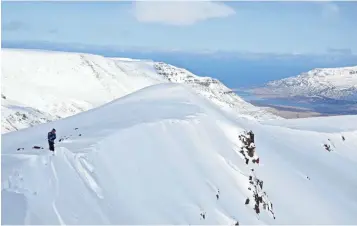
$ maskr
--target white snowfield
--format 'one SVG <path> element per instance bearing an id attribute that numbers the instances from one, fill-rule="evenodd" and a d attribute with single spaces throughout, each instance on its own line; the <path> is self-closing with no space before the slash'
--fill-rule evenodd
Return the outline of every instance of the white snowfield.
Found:
<path id="1" fill-rule="evenodd" d="M 325 118 L 296 120 L 278 120 L 262 122 L 237 117 L 231 112 L 222 111 L 216 104 L 197 94 L 194 88 L 172 83 L 164 83 L 150 86 L 97 108 L 62 119 L 2 135 L 2 224 L 139 224 L 234 225 L 238 221 L 240 225 L 255 224 L 357 224 L 357 122 L 357 116 L 345 116 Z M 250 162 L 247 166 L 239 152 L 242 143 L 238 138 L 246 130 L 252 130 L 255 134 L 256 153 L 260 159 L 259 165 Z M 54 156 L 47 149 L 46 133 L 53 128 L 57 129 L 56 151 Z M 255 212 L 253 191 L 262 197 L 266 210 L 260 205 L 260 215 Z M 249 175 L 255 182 L 258 178 L 265 183 L 259 188 L 250 184 Z M 331 151 L 324 150 L 323 144 L 330 145 Z M 45 147 L 45 149 L 32 149 L 34 145 Z M 251 201 L 245 206 L 247 197 Z M 330 126 L 319 127 L 326 124 Z"/>
<path id="2" fill-rule="evenodd" d="M 250 118 L 263 119 L 274 119 L 278 117 L 244 101 L 234 94 L 229 93 L 229 89 L 219 82 L 212 84 L 200 84 L 200 81 L 208 79 L 199 77 L 187 71 L 169 65 L 147 61 L 122 58 L 106 58 L 102 56 L 87 54 L 31 50 L 1 49 L 2 58 L 1 88 L 2 100 L 2 133 L 14 131 L 48 121 L 66 117 L 97 107 L 138 90 L 156 84 L 170 82 L 165 73 L 179 74 L 180 82 L 195 88 L 197 93 L 211 99 L 215 103 L 225 109 Z M 191 82 L 192 78 L 196 78 L 197 84 Z"/>
<path id="3" fill-rule="evenodd" d="M 269 82 L 263 90 L 258 89 L 258 92 L 268 94 L 297 96 L 316 97 L 316 96 L 336 99 L 357 100 L 357 66 L 350 66 L 352 67 L 332 68 L 317 68 L 302 74 L 295 77 L 291 77 L 275 81 Z"/>
<path id="4" fill-rule="evenodd" d="M 17 130 L 30 125 L 36 125 L 39 120 L 32 117 L 28 117 L 20 122 L 16 118 L 17 108 L 20 107 L 25 111 L 25 108 L 36 109 L 42 113 L 41 117 L 46 118 L 51 121 L 57 118 L 70 116 L 93 108 L 147 86 L 158 83 L 160 79 L 154 69 L 145 66 L 144 70 L 140 70 L 141 63 L 136 63 L 135 66 L 129 62 L 119 62 L 95 55 L 71 53 L 42 51 L 2 49 L 2 65 L 1 82 L 2 104 L 2 133 Z M 3 103 L 4 97 L 9 101 L 18 103 L 18 105 Z M 27 116 L 32 113 L 30 112 L 21 112 Z"/>

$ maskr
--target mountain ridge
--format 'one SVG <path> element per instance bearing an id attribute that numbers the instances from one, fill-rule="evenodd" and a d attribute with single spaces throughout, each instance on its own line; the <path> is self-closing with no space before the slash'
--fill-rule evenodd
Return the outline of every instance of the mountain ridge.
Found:
<path id="1" fill-rule="evenodd" d="M 242 116 L 260 119 L 279 118 L 246 102 L 233 94 L 229 97 L 220 91 L 229 89 L 222 84 L 212 88 L 205 86 L 192 84 L 189 79 L 184 79 L 188 76 L 196 77 L 199 81 L 203 79 L 189 72 L 167 64 L 154 62 L 147 60 L 139 60 L 124 58 L 106 58 L 102 56 L 92 54 L 72 53 L 50 51 L 2 49 L 2 94 L 9 101 L 20 103 L 14 107 L 2 101 L 2 133 L 9 132 L 44 122 L 66 117 L 97 107 L 145 87 L 161 83 L 174 82 L 164 75 L 166 69 L 176 75 L 180 74 L 181 81 L 176 82 L 193 87 L 199 93 L 207 98 L 213 98 L 215 103 Z M 20 122 L 15 114 L 25 114 L 25 118 Z M 22 107 L 22 112 L 17 111 L 16 106 Z M 38 113 L 34 114 L 30 109 L 34 109 Z"/>
<path id="2" fill-rule="evenodd" d="M 356 100 L 357 94 L 357 66 L 349 66 L 351 67 L 331 68 L 316 68 L 307 72 L 302 73 L 299 75 L 269 82 L 262 87 L 253 89 L 253 92 L 258 95 L 283 98 L 286 97 L 293 97 L 297 96 L 306 97 L 329 98 L 339 100 L 344 100 L 351 101 Z"/>
<path id="3" fill-rule="evenodd" d="M 32 57 L 17 51 L 14 59 L 4 57 L 2 77 L 2 112 L 17 116 L 8 126 L 14 126 L 20 130 L 2 134 L 1 158 L 2 224 L 28 225 L 51 224 L 150 224 L 225 225 L 328 224 L 356 224 L 357 220 L 355 213 L 357 198 L 355 194 L 357 164 L 357 124 L 350 123 L 357 120 L 357 116 L 322 117 L 299 120 L 287 120 L 272 116 L 245 102 L 217 80 L 207 77 L 199 77 L 185 70 L 167 64 L 148 61 L 135 61 L 128 59 L 115 60 L 97 56 L 75 55 L 47 56 L 39 55 Z M 54 127 L 57 131 L 54 154 L 49 151 L 46 135 Z M 47 119 L 50 112 L 52 117 L 61 114 L 62 118 Z M 31 122 L 44 116 L 45 121 Z M 39 114 L 30 118 L 28 112 Z M 33 107 L 24 107 L 25 103 Z"/>
<path id="4" fill-rule="evenodd" d="M 356 116 L 298 120 L 267 120 L 263 123 L 253 119 L 237 118 L 223 110 L 206 98 L 197 94 L 193 88 L 173 83 L 163 83 L 146 87 L 108 103 L 73 116 L 2 135 L 2 224 L 137 224 L 234 225 L 256 224 L 261 225 L 292 224 L 355 224 L 357 219 L 354 213 L 356 197 L 354 189 L 357 179 L 355 172 L 357 155 L 353 150 L 356 146 L 357 125 L 350 123 Z M 260 162 L 246 161 L 243 154 L 246 149 L 247 130 L 254 131 L 256 148 L 252 159 L 260 158 Z M 56 152 L 53 156 L 46 148 L 47 142 L 44 137 L 51 128 L 57 128 Z M 35 145 L 45 149 L 31 149 Z M 325 149 L 324 144 L 330 147 L 329 151 Z"/>

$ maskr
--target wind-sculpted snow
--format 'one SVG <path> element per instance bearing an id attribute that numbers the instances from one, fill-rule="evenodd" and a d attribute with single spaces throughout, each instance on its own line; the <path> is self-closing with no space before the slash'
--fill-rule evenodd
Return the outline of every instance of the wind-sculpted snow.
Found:
<path id="1" fill-rule="evenodd" d="M 252 117 L 260 119 L 268 119 L 277 117 L 245 102 L 217 80 L 209 78 L 201 78 L 184 70 L 170 66 L 158 68 L 157 65 L 165 65 L 149 61 L 118 58 L 107 58 L 96 55 L 73 53 L 41 51 L 2 49 L 2 67 L 1 80 L 2 100 L 5 98 L 18 104 L 7 105 L 2 102 L 2 133 L 14 131 L 47 121 L 52 121 L 59 118 L 64 118 L 97 107 L 146 87 L 161 83 L 188 81 L 194 76 L 198 82 L 192 86 L 197 92 L 221 107 L 231 111 L 235 111 L 237 115 L 245 117 Z M 202 81 L 214 80 L 216 85 L 203 85 Z M 32 120 L 18 120 L 17 114 L 24 115 Z M 162 74 L 167 70 L 174 74 L 169 78 Z M 29 110 L 15 110 L 20 108 Z M 176 74 L 183 71 L 186 73 Z"/>
<path id="2" fill-rule="evenodd" d="M 357 164 L 357 130 L 350 128 L 344 132 L 342 123 L 340 131 L 315 131 L 313 122 L 295 121 L 295 128 L 284 127 L 284 121 L 266 122 L 262 124 L 255 120 L 237 119 L 233 113 L 224 111 L 207 99 L 197 94 L 194 88 L 168 83 L 148 87 L 97 108 L 63 119 L 2 135 L 2 224 L 155 224 L 218 225 L 273 224 L 357 224 L 356 210 Z M 56 150 L 54 155 L 47 150 L 46 135 L 53 127 L 57 130 Z M 245 155 L 253 139 L 256 147 L 251 159 Z M 256 137 L 248 139 L 248 130 L 252 130 Z M 324 143 L 331 145 L 331 151 L 324 150 Z M 246 163 L 246 159 L 255 160 L 259 159 L 259 163 Z M 326 122 L 336 125 L 339 121 L 331 119 Z M 35 145 L 45 149 L 32 149 Z M 349 120 L 357 120 L 354 115 Z"/>

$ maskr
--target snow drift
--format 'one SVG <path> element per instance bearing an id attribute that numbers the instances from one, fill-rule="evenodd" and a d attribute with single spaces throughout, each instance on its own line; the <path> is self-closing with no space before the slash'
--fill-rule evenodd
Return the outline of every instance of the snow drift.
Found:
<path id="1" fill-rule="evenodd" d="M 357 187 L 357 124 L 344 130 L 342 121 L 357 121 L 357 116 L 325 118 L 318 119 L 331 125 L 329 130 L 316 131 L 314 125 L 316 121 L 294 121 L 286 127 L 286 120 L 261 123 L 254 120 L 248 120 L 223 111 L 210 101 L 200 96 L 191 88 L 176 84 L 158 84 L 140 90 L 97 108 L 67 118 L 2 135 L 2 224 L 9 224 L 231 224 L 337 224 L 357 224 L 357 197 L 355 192 Z M 256 150 L 261 164 L 245 163 L 239 152 L 243 144 L 237 137 L 250 129 L 255 133 Z M 46 137 L 48 130 L 57 128 L 56 152 L 54 156 L 47 150 Z M 258 194 L 269 207 L 261 208 L 258 215 L 254 209 L 254 191 Z M 264 181 L 264 185 L 259 190 L 250 179 Z M 325 151 L 324 143 L 331 145 L 331 151 Z M 45 149 L 30 149 L 35 145 L 45 147 Z M 252 201 L 245 205 L 247 198 Z M 339 130 L 330 129 L 341 126 Z"/>

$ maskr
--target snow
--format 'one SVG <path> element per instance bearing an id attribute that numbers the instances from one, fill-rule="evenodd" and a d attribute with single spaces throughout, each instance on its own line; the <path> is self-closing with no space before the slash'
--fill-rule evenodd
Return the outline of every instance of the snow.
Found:
<path id="1" fill-rule="evenodd" d="M 290 128 L 294 129 L 307 130 L 321 132 L 337 133 L 345 131 L 357 131 L 357 123 L 353 123 L 356 118 L 356 115 L 345 115 L 343 116 L 337 116 L 321 117 L 317 117 L 302 119 L 277 120 L 267 121 L 269 122 L 264 122 L 264 124 L 284 126 Z"/>
<path id="2" fill-rule="evenodd" d="M 106 58 L 102 56 L 89 54 L 31 50 L 7 49 L 2 49 L 1 93 L 11 104 L 2 103 L 2 133 L 14 131 L 41 123 L 67 117 L 97 107 L 146 87 L 157 84 L 174 82 L 181 83 L 194 88 L 196 92 L 228 111 L 232 111 L 241 117 L 255 118 L 260 120 L 267 119 L 274 119 L 278 117 L 252 105 L 244 101 L 217 80 L 206 77 L 199 77 L 185 70 L 168 65 L 147 60 L 138 60 L 123 58 Z M 202 81 L 215 81 L 216 83 L 209 86 L 202 85 Z M 18 114 L 25 115 L 29 120 L 18 120 Z M 198 83 L 191 81 L 192 77 L 196 79 Z M 171 73 L 170 79 L 164 74 Z M 19 112 L 16 107 L 23 109 Z"/>
<path id="3" fill-rule="evenodd" d="M 350 66 L 352 67 L 332 68 L 318 68 L 299 75 L 295 77 L 291 77 L 275 81 L 269 82 L 264 89 L 258 91 L 264 93 L 268 93 L 278 95 L 302 96 L 313 97 L 318 96 L 336 99 L 356 100 L 357 90 L 357 66 Z"/>
<path id="4" fill-rule="evenodd" d="M 209 77 L 199 77 L 184 69 L 180 68 L 160 62 L 153 64 L 159 74 L 170 81 L 176 83 L 185 84 L 194 89 L 198 95 L 202 96 L 210 100 L 220 108 L 226 111 L 236 115 L 238 117 L 244 117 L 250 119 L 261 120 L 259 121 L 266 120 L 277 119 L 282 118 L 269 112 L 261 108 L 255 106 L 245 101 L 234 93 L 234 92 L 216 79 Z"/>
<path id="5" fill-rule="evenodd" d="M 150 85 L 161 83 L 160 78 L 152 76 L 154 69 L 149 70 L 147 66 L 145 71 L 138 71 L 130 70 L 134 67 L 131 62 L 120 62 L 95 55 L 72 53 L 44 51 L 39 51 L 2 49 L 2 67 L 1 86 L 2 94 L 10 101 L 19 103 L 17 106 L 31 108 L 49 115 L 48 120 L 66 117 L 91 109 Z M 8 117 L 13 116 L 12 109 L 8 110 L 6 105 L 2 104 L 2 114 Z M 11 127 L 2 124 L 2 133 L 12 131 Z M 25 127 L 27 125 L 21 125 L 18 129 Z"/>
<path id="6" fill-rule="evenodd" d="M 357 116 L 293 120 L 260 121 L 244 118 L 237 118 L 235 114 L 224 110 L 208 99 L 198 94 L 194 88 L 181 84 L 163 83 L 146 87 L 116 100 L 73 116 L 2 135 L 2 224 L 197 224 L 226 224 L 233 225 L 236 220 L 241 224 L 357 224 L 357 197 L 355 192 L 357 187 L 357 127 L 340 122 L 357 121 Z M 246 165 L 239 152 L 243 144 L 237 137 L 248 129 L 255 133 L 256 152 L 261 161 L 259 165 L 250 163 Z M 276 219 L 262 208 L 258 217 L 254 210 L 252 192 L 249 188 L 249 175 L 255 176 L 264 181 L 264 188 L 258 191 L 265 201 L 274 205 L 273 209 Z M 54 156 L 47 150 L 46 135 L 53 128 L 57 128 L 56 152 Z M 340 130 L 316 129 L 325 123 L 331 124 L 330 128 L 338 128 Z M 327 152 L 322 145 L 329 142 L 334 150 Z M 33 145 L 42 146 L 46 149 L 31 149 Z M 249 205 L 244 204 L 248 196 L 251 200 Z M 345 137 L 345 142 L 341 138 L 342 133 Z M 59 138 L 65 138 L 61 143 Z"/>

